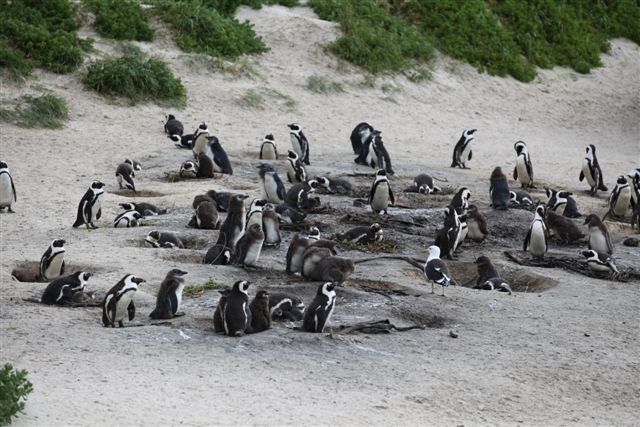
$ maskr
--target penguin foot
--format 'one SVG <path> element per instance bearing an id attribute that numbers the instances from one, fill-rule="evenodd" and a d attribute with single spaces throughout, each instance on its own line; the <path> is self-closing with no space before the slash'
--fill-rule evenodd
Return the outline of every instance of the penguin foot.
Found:
<path id="1" fill-rule="evenodd" d="M 8 213 L 15 213 L 14 209 L 13 211 L 10 205 L 8 208 Z"/>
<path id="2" fill-rule="evenodd" d="M 173 317 L 181 317 L 186 315 L 186 313 L 184 312 L 176 312 L 178 313 L 174 313 Z"/>

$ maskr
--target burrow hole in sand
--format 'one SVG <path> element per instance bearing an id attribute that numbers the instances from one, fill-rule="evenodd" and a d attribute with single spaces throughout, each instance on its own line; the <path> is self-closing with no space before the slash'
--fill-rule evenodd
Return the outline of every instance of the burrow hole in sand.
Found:
<path id="1" fill-rule="evenodd" d="M 538 293 L 543 292 L 556 286 L 559 282 L 552 278 L 531 272 L 519 267 L 517 267 L 494 265 L 501 277 L 509 283 L 514 292 L 525 292 Z M 448 261 L 447 264 L 449 270 L 454 279 L 461 285 L 472 288 L 475 286 L 477 277 L 477 265 L 472 262 L 464 262 Z"/>
<path id="2" fill-rule="evenodd" d="M 26 261 L 16 265 L 16 267 L 12 270 L 11 274 L 18 282 L 33 282 L 48 283 L 49 281 L 44 280 L 40 275 L 40 263 L 37 261 Z M 96 273 L 104 269 L 93 265 L 83 264 L 65 263 L 65 272 L 63 276 L 70 275 L 78 271 Z"/>

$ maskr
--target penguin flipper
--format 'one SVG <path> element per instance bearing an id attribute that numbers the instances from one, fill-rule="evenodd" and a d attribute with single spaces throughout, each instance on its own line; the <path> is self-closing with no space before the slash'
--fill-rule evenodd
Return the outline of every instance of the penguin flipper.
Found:
<path id="1" fill-rule="evenodd" d="M 17 196 L 13 180 L 10 174 L 9 175 L 9 179 L 11 184 L 12 192 L 13 190 L 14 201 L 17 202 Z"/>
<path id="2" fill-rule="evenodd" d="M 96 220 L 101 218 L 101 209 L 99 209 L 96 216 Z"/>
<path id="3" fill-rule="evenodd" d="M 61 277 L 64 273 L 65 271 L 65 262 L 63 261 L 61 265 L 60 273 Z"/>
<path id="4" fill-rule="evenodd" d="M 472 150 L 469 151 L 468 160 L 470 160 L 472 159 Z"/>
<path id="5" fill-rule="evenodd" d="M 579 177 L 579 181 L 582 182 L 584 180 L 585 176 L 584 177 L 584 172 L 581 170 Z"/>
<path id="6" fill-rule="evenodd" d="M 525 251 L 526 252 L 530 242 L 531 234 L 531 227 L 530 227 L 524 241 L 523 247 L 523 251 Z"/>
<path id="7" fill-rule="evenodd" d="M 392 190 L 390 186 L 388 186 L 389 200 L 390 198 L 391 204 L 391 205 L 395 205 L 395 199 Z"/>
<path id="8" fill-rule="evenodd" d="M 133 299 L 128 306 L 127 308 L 128 318 L 130 321 L 134 319 L 135 317 L 135 313 L 136 311 L 134 301 L 133 303 Z"/>
<path id="9" fill-rule="evenodd" d="M 517 166 L 514 167 L 513 175 L 513 179 L 515 180 L 519 179 L 516 177 L 518 176 L 517 173 Z"/>

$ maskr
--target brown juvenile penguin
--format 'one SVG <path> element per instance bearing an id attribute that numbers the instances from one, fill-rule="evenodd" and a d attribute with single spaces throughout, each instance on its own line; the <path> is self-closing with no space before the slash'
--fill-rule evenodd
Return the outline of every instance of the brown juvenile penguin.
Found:
<path id="1" fill-rule="evenodd" d="M 199 204 L 197 208 L 194 216 L 189 224 L 191 226 L 195 226 L 196 228 L 214 230 L 219 228 L 220 224 L 219 215 L 214 202 L 212 201 L 204 201 Z"/>
<path id="2" fill-rule="evenodd" d="M 476 285 L 480 285 L 490 279 L 495 277 L 499 277 L 499 275 L 489 258 L 485 256 L 479 256 L 474 262 L 477 266 L 478 278 L 476 281 Z"/>
<path id="3" fill-rule="evenodd" d="M 605 254 L 612 255 L 614 250 L 614 248 L 606 225 L 602 222 L 598 216 L 594 214 L 591 214 L 586 217 L 584 224 L 588 225 L 589 235 L 588 246 L 589 248 Z"/>
<path id="4" fill-rule="evenodd" d="M 173 269 L 167 273 L 158 291 L 155 309 L 150 314 L 150 318 L 155 319 L 170 319 L 174 317 L 183 316 L 185 313 L 179 311 L 181 303 L 183 290 L 185 286 L 185 281 L 183 277 L 187 272 L 177 269 Z"/>
<path id="5" fill-rule="evenodd" d="M 213 200 L 211 197 L 206 194 L 199 194 L 201 195 L 196 195 L 193 200 L 192 205 L 193 209 L 197 209 L 200 203 L 205 202 L 212 202 Z"/>
<path id="6" fill-rule="evenodd" d="M 496 167 L 493 171 L 490 177 L 490 191 L 491 205 L 494 209 L 505 210 L 507 209 L 510 201 L 510 193 L 507 178 L 500 167 Z"/>
<path id="7" fill-rule="evenodd" d="M 467 214 L 468 237 L 472 240 L 476 242 L 482 242 L 487 236 L 489 234 L 487 225 L 487 221 L 485 217 L 480 213 L 476 205 L 470 205 L 468 209 Z"/>
<path id="8" fill-rule="evenodd" d="M 212 159 L 208 155 L 201 151 L 198 155 L 198 168 L 196 176 L 198 178 L 214 178 L 214 168 Z"/>
<path id="9" fill-rule="evenodd" d="M 585 236 L 571 219 L 555 213 L 555 212 L 547 208 L 545 219 L 547 224 L 547 228 L 556 236 L 560 239 L 562 243 L 569 244 L 577 241 Z"/>
<path id="10" fill-rule="evenodd" d="M 231 249 L 235 249 L 237 242 L 241 238 L 245 228 L 245 220 L 246 222 L 244 199 L 248 196 L 240 195 L 234 195 L 229 202 L 228 214 L 220 229 L 219 237 L 216 243 L 217 244 L 225 246 Z"/>
<path id="11" fill-rule="evenodd" d="M 269 307 L 269 296 L 268 292 L 264 290 L 259 290 L 250 304 L 252 333 L 260 332 L 271 328 L 271 315 Z"/>

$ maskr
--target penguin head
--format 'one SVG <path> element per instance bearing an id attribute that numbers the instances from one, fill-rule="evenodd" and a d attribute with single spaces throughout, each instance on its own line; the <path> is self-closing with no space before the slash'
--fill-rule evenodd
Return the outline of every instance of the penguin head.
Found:
<path id="1" fill-rule="evenodd" d="M 275 140 L 274 136 L 272 135 L 274 134 L 267 134 L 264 138 L 265 142 L 266 141 L 274 142 Z"/>
<path id="2" fill-rule="evenodd" d="M 99 181 L 93 181 L 90 188 L 94 190 L 102 190 L 105 186 L 105 184 Z"/>
<path id="3" fill-rule="evenodd" d="M 586 153 L 587 155 L 592 154 L 590 155 L 595 155 L 596 151 L 596 149 L 595 145 L 591 144 L 589 144 L 586 148 Z"/>
<path id="4" fill-rule="evenodd" d="M 133 170 L 138 171 L 142 170 L 142 167 L 140 163 L 134 160 L 127 158 L 126 160 L 125 158 L 123 163 L 129 164 L 132 168 Z"/>
<path id="5" fill-rule="evenodd" d="M 556 192 L 556 190 L 550 189 L 552 188 L 544 187 L 545 192 L 546 196 L 548 199 L 550 201 L 552 197 L 553 197 Z"/>
<path id="6" fill-rule="evenodd" d="M 78 278 L 81 282 L 83 286 L 84 288 L 84 286 L 89 279 L 89 278 L 93 276 L 93 273 L 89 272 L 80 272 L 78 273 Z"/>
<path id="7" fill-rule="evenodd" d="M 386 170 L 382 169 L 379 169 L 376 173 L 376 178 L 382 177 L 386 178 L 387 174 Z"/>
<path id="8" fill-rule="evenodd" d="M 275 208 L 273 204 L 270 203 L 266 203 L 263 208 L 263 212 L 275 212 Z"/>
<path id="9" fill-rule="evenodd" d="M 136 276 L 131 275 L 130 280 L 132 282 L 138 284 L 146 282 L 145 280 Z"/>
<path id="10" fill-rule="evenodd" d="M 472 204 L 468 206 L 467 211 L 470 213 L 474 213 L 478 211 L 478 207 L 477 206 Z"/>
<path id="11" fill-rule="evenodd" d="M 173 135 L 168 135 L 168 138 L 171 139 L 174 143 L 181 144 L 181 140 L 182 140 L 180 135 L 176 134 L 171 134 Z"/>
<path id="12" fill-rule="evenodd" d="M 432 193 L 432 189 L 426 184 L 422 184 L 418 189 L 418 193 L 427 195 Z"/>
<path id="13" fill-rule="evenodd" d="M 526 144 L 522 141 L 518 141 L 514 144 L 514 148 L 518 155 L 522 153 L 524 149 L 525 151 L 526 149 Z"/>
<path id="14" fill-rule="evenodd" d="M 545 218 L 547 210 L 546 205 L 542 203 L 541 203 L 536 206 L 536 208 L 535 213 L 541 217 L 541 218 Z"/>
<path id="15" fill-rule="evenodd" d="M 4 161 L 0 161 L 0 169 L 8 169 L 8 165 Z"/>
<path id="16" fill-rule="evenodd" d="M 310 192 L 313 191 L 319 187 L 319 184 L 317 180 L 313 179 L 310 179 L 306 181 L 307 186 L 311 189 Z"/>
<path id="17" fill-rule="evenodd" d="M 156 230 L 152 230 L 154 231 L 149 232 L 146 237 L 145 240 L 155 246 L 157 246 L 160 239 L 160 232 Z"/>
<path id="18" fill-rule="evenodd" d="M 595 250 L 589 249 L 591 250 L 585 250 L 580 253 L 586 258 L 589 259 L 596 258 L 596 259 L 598 258 L 598 254 Z"/>
<path id="19" fill-rule="evenodd" d="M 378 223 L 372 223 L 370 227 L 370 231 L 375 234 L 379 233 L 377 232 L 382 232 L 382 228 L 380 224 Z"/>
<path id="20" fill-rule="evenodd" d="M 175 120 L 175 116 L 172 114 L 168 114 L 166 117 L 166 121 L 173 120 Z"/>
<path id="21" fill-rule="evenodd" d="M 317 295 L 321 295 L 323 294 L 329 297 L 331 297 L 335 296 L 335 292 L 334 290 L 336 286 L 340 286 L 342 285 L 336 282 L 327 282 L 319 286 L 317 293 Z"/>
<path id="22" fill-rule="evenodd" d="M 467 129 L 463 131 L 463 137 L 468 140 L 473 139 L 474 136 L 472 135 L 478 130 L 476 129 Z"/>
<path id="23" fill-rule="evenodd" d="M 584 225 L 595 226 L 597 226 L 601 224 L 602 223 L 600 219 L 597 215 L 593 214 L 590 214 L 585 218 Z"/>
<path id="24" fill-rule="evenodd" d="M 491 261 L 490 260 L 487 256 L 481 255 L 473 262 L 476 264 L 478 264 L 479 268 L 481 266 L 487 266 L 491 265 Z"/>
<path id="25" fill-rule="evenodd" d="M 187 272 L 182 270 L 176 268 L 176 269 L 171 269 L 167 275 L 168 276 L 177 277 L 181 277 L 189 273 Z"/>
<path id="26" fill-rule="evenodd" d="M 289 150 L 288 153 L 288 159 L 294 160 L 294 161 L 298 159 L 299 157 L 296 152 Z"/>
<path id="27" fill-rule="evenodd" d="M 255 298 L 259 300 L 266 300 L 268 303 L 269 297 L 269 293 L 265 290 L 261 290 L 257 292 Z"/>
<path id="28" fill-rule="evenodd" d="M 290 129 L 292 133 L 296 133 L 301 131 L 301 127 L 299 124 L 295 123 L 292 123 L 287 125 Z"/>
<path id="29" fill-rule="evenodd" d="M 197 131 L 200 132 L 208 132 L 208 126 L 206 122 L 201 122 L 199 126 L 198 127 Z"/>
<path id="30" fill-rule="evenodd" d="M 125 202 L 127 203 L 120 203 L 119 206 L 121 207 L 126 211 L 135 210 L 135 206 L 134 204 L 130 202 Z"/>
<path id="31" fill-rule="evenodd" d="M 262 230 L 262 226 L 259 224 L 252 224 L 249 229 L 250 234 L 256 237 L 258 237 L 263 234 Z"/>
<path id="32" fill-rule="evenodd" d="M 516 192 L 512 191 L 509 192 L 510 196 L 510 201 L 514 203 L 518 204 L 517 196 Z"/>
<path id="33" fill-rule="evenodd" d="M 129 274 L 124 277 L 122 290 L 126 290 L 130 289 L 137 290 L 137 285 L 141 283 L 145 282 L 145 280 L 134 275 L 130 274 Z"/>
<path id="34" fill-rule="evenodd" d="M 254 198 L 250 204 L 250 211 L 259 210 L 261 211 L 268 202 L 267 200 L 258 198 Z"/>
<path id="35" fill-rule="evenodd" d="M 234 283 L 233 287 L 233 291 L 238 292 L 244 293 L 244 294 L 248 295 L 248 289 L 250 285 L 250 282 L 246 281 L 238 281 Z"/>
<path id="36" fill-rule="evenodd" d="M 308 236 L 310 239 L 314 239 L 316 240 L 320 239 L 320 230 L 316 227 L 314 226 L 309 229 Z"/>
<path id="37" fill-rule="evenodd" d="M 57 239 L 52 242 L 51 247 L 55 249 L 59 249 L 56 251 L 59 252 L 64 251 L 64 246 L 66 242 L 65 240 L 61 239 Z"/>
<path id="38" fill-rule="evenodd" d="M 317 182 L 319 186 L 321 186 L 331 192 L 332 192 L 331 188 L 330 187 L 330 182 L 329 178 L 322 176 L 320 177 L 316 177 L 314 178 Z"/>
<path id="39" fill-rule="evenodd" d="M 617 184 L 622 185 L 624 185 L 628 183 L 627 179 L 622 175 L 617 178 Z"/>

